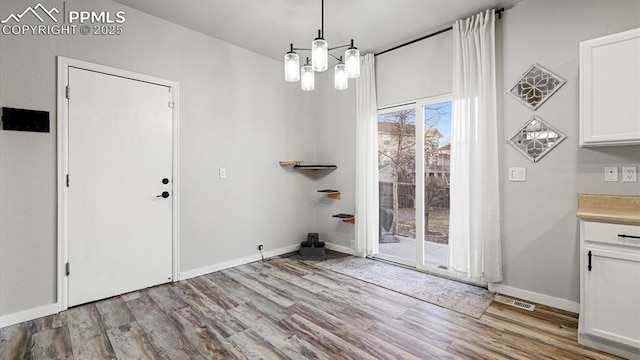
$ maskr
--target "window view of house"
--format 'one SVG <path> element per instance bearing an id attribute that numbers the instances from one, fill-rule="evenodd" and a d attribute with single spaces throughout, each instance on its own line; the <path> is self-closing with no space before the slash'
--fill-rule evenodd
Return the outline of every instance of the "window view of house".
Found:
<path id="1" fill-rule="evenodd" d="M 423 201 L 416 199 L 416 161 L 424 161 L 424 181 L 423 188 L 425 208 L 424 251 L 424 263 L 446 269 L 448 260 L 449 192 L 449 163 L 451 147 L 451 102 L 443 102 L 428 105 L 421 108 L 411 108 L 378 114 L 378 154 L 380 219 L 379 250 L 381 254 L 410 261 L 416 261 L 416 224 L 416 201 Z M 424 111 L 424 154 L 416 154 L 416 128 L 416 115 L 419 110 Z"/>

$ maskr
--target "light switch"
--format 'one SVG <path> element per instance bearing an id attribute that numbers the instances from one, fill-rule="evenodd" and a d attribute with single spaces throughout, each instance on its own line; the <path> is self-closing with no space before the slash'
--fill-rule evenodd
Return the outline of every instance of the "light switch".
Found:
<path id="1" fill-rule="evenodd" d="M 526 168 L 522 167 L 510 167 L 509 170 L 509 181 L 520 182 L 525 182 L 526 180 Z"/>
<path id="2" fill-rule="evenodd" d="M 227 171 L 226 168 L 219 168 L 219 178 L 221 179 L 225 179 L 227 175 Z"/>
<path id="3" fill-rule="evenodd" d="M 618 182 L 618 167 L 605 167 L 604 170 L 604 181 L 607 182 Z"/>

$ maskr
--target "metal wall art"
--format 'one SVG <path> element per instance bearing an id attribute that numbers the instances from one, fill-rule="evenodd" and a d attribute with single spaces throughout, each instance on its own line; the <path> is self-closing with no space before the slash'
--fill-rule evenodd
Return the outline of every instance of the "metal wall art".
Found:
<path id="1" fill-rule="evenodd" d="M 513 146 L 534 163 L 538 162 L 542 157 L 566 138 L 564 134 L 537 116 L 533 116 L 509 141 Z"/>
<path id="2" fill-rule="evenodd" d="M 510 90 L 509 93 L 522 102 L 526 106 L 535 110 L 560 88 L 566 81 L 550 71 L 539 65 L 534 63 L 522 76 Z"/>

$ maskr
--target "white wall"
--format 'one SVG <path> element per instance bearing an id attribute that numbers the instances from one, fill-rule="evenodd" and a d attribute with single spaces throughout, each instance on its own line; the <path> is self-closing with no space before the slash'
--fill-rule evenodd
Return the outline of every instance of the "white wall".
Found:
<path id="1" fill-rule="evenodd" d="M 567 139 L 534 165 L 509 145 L 505 146 L 503 175 L 507 177 L 507 167 L 527 167 L 527 181 L 523 183 L 505 182 L 503 189 L 503 233 L 504 285 L 578 303 L 579 299 L 579 240 L 578 223 L 575 216 L 578 193 L 595 193 L 640 195 L 640 186 L 636 183 L 603 183 L 604 166 L 629 164 L 640 165 L 640 146 L 581 149 L 578 144 L 579 110 L 579 42 L 640 26 L 640 2 L 633 0 L 526 0 L 507 11 L 503 17 L 504 39 L 504 87 L 507 91 L 532 63 L 538 63 L 564 78 L 568 82 L 536 111 L 531 111 L 505 93 L 504 100 L 504 124 L 505 140 L 514 134 L 534 113 L 567 134 Z"/>
<path id="2" fill-rule="evenodd" d="M 452 32 L 449 31 L 387 53 L 375 57 L 376 69 L 377 99 L 379 108 L 427 97 L 451 93 L 452 89 L 452 78 L 453 64 L 451 60 L 453 55 L 453 41 Z"/>
<path id="3" fill-rule="evenodd" d="M 333 86 L 333 71 L 327 71 L 326 73 L 316 74 L 316 91 L 313 108 L 316 132 L 317 159 L 319 163 L 337 164 L 338 168 L 330 172 L 318 171 L 316 175 L 316 191 L 320 189 L 336 189 L 341 191 L 341 199 L 331 199 L 316 192 L 315 206 L 317 210 L 317 230 L 321 240 L 343 247 L 353 248 L 352 243 L 355 238 L 355 226 L 332 217 L 332 215 L 340 213 L 355 214 L 355 140 L 357 135 L 355 131 L 355 80 L 349 80 L 349 88 L 345 90 L 335 90 Z"/>
<path id="4" fill-rule="evenodd" d="M 520 296 L 531 296 L 531 301 L 541 301 L 573 309 L 579 300 L 579 284 L 578 223 L 575 216 L 578 193 L 628 194 L 640 195 L 639 183 L 603 183 L 603 166 L 640 165 L 640 146 L 581 149 L 578 145 L 578 45 L 580 41 L 638 27 L 640 23 L 640 2 L 632 0 L 525 0 L 505 12 L 497 27 L 498 79 L 504 90 L 499 97 L 501 132 L 502 206 L 504 279 L 501 290 L 512 291 Z M 444 93 L 451 91 L 451 47 L 451 33 L 446 33 L 375 58 L 379 107 Z M 534 114 L 542 117 L 567 135 L 567 139 L 535 165 L 505 142 Z M 566 84 L 534 113 L 505 93 L 530 65 L 536 61 L 567 80 Z M 319 139 L 327 139 L 349 133 L 355 134 L 355 93 L 338 95 L 330 93 L 323 98 L 328 115 L 322 120 L 326 125 L 318 129 Z M 339 153 L 340 161 L 355 162 L 354 140 L 346 139 L 337 141 L 323 140 L 318 142 L 318 154 L 329 157 Z M 329 205 L 319 208 L 318 223 L 331 242 L 350 247 L 349 239 L 324 219 L 329 212 Z M 508 167 L 527 167 L 527 181 L 523 183 L 506 181 Z M 335 176 L 326 180 L 327 186 L 355 181 L 355 173 L 336 172 Z"/>
<path id="5" fill-rule="evenodd" d="M 124 34 L 120 36 L 24 36 L 0 35 L 0 106 L 45 110 L 51 113 L 51 133 L 0 131 L 0 317 L 56 303 L 56 56 L 60 55 L 173 80 L 180 82 L 180 272 L 191 271 L 249 256 L 257 256 L 256 245 L 262 241 L 267 251 L 293 245 L 315 226 L 315 182 L 277 164 L 280 159 L 315 159 L 314 123 L 302 110 L 309 106 L 309 100 L 282 80 L 282 63 L 106 0 L 96 1 L 66 0 L 66 9 L 105 11 L 126 10 Z M 1 0 L 0 15 L 3 19 L 10 13 L 24 11 L 26 2 L 19 0 Z M 226 167 L 229 175 L 224 181 L 217 178 L 218 167 Z M 63 0 L 46 2 L 61 10 Z"/>

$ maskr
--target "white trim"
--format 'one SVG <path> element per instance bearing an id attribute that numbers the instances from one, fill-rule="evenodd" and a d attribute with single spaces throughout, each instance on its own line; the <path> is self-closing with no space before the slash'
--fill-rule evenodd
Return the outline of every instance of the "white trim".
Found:
<path id="1" fill-rule="evenodd" d="M 179 201 L 180 197 L 179 188 L 179 132 L 179 83 L 175 82 L 171 88 L 173 96 L 173 101 L 174 105 L 173 109 L 172 148 L 172 153 L 173 159 L 172 164 L 173 168 L 172 189 L 173 208 L 172 209 L 173 220 L 172 229 L 173 246 L 172 277 L 173 281 L 179 278 L 179 218 Z"/>
<path id="2" fill-rule="evenodd" d="M 424 98 L 419 98 L 411 100 L 393 103 L 388 105 L 383 105 L 376 109 L 379 115 L 381 114 L 409 108 L 414 108 L 418 105 L 415 104 L 423 103 L 428 105 L 431 104 L 439 103 L 444 101 L 448 101 L 452 99 L 452 92 L 434 95 Z M 386 111 L 390 109 L 393 109 L 393 111 Z M 449 100 L 446 99 L 449 98 Z"/>
<path id="3" fill-rule="evenodd" d="M 260 254 L 256 254 L 249 256 L 227 261 L 198 268 L 181 272 L 179 274 L 178 280 L 180 281 L 215 272 L 234 267 L 243 265 L 261 260 L 262 258 Z M 300 244 L 296 244 L 273 250 L 264 252 L 264 259 L 296 251 L 299 249 Z"/>
<path id="4" fill-rule="evenodd" d="M 325 248 L 331 250 L 351 255 L 356 256 L 358 255 L 356 251 L 354 249 L 344 246 L 331 243 L 327 242 L 325 242 Z"/>
<path id="5" fill-rule="evenodd" d="M 23 322 L 58 313 L 58 309 L 59 307 L 57 303 L 53 303 L 34 308 L 0 316 L 0 328 L 9 326 Z"/>
<path id="6" fill-rule="evenodd" d="M 68 234 L 67 229 L 68 221 L 67 216 L 68 210 L 66 186 L 66 176 L 68 168 L 68 162 L 65 156 L 68 152 L 67 122 L 61 119 L 68 119 L 68 110 L 66 104 L 65 89 L 68 77 L 68 66 L 65 62 L 66 58 L 58 57 L 57 86 L 57 199 L 57 278 L 57 291 L 58 311 L 62 311 L 67 309 L 67 295 L 68 280 L 65 274 L 65 265 L 68 259 Z"/>
<path id="7" fill-rule="evenodd" d="M 179 86 L 177 82 L 106 66 L 60 56 L 58 56 L 57 95 L 57 191 L 58 195 L 57 218 L 58 229 L 57 268 L 57 301 L 56 308 L 58 312 L 68 309 L 68 280 L 65 273 L 65 265 L 68 260 L 68 194 L 66 184 L 66 175 L 68 171 L 68 104 L 66 97 L 66 87 L 68 83 L 69 68 L 73 67 L 155 84 L 168 87 L 172 91 L 174 104 L 172 116 L 173 126 L 172 152 L 173 162 L 172 197 L 173 201 L 172 218 L 172 271 L 174 282 L 178 278 L 179 260 L 179 150 L 178 142 L 179 115 Z"/>
<path id="8" fill-rule="evenodd" d="M 579 313 L 579 303 L 538 293 L 501 284 L 493 283 L 489 283 L 489 291 L 495 292 L 525 300 L 567 311 L 575 313 Z"/>
<path id="9" fill-rule="evenodd" d="M 612 354 L 616 355 L 623 358 L 631 360 L 640 360 L 640 353 L 638 353 L 638 349 L 622 344 L 602 338 L 601 338 L 585 333 L 578 332 L 578 343 L 580 344 Z"/>
<path id="10" fill-rule="evenodd" d="M 379 252 L 380 253 L 370 255 L 371 258 L 376 259 L 380 259 L 387 262 L 396 263 L 407 267 L 416 269 L 416 261 L 412 261 L 411 259 L 408 259 L 391 255 L 389 255 Z"/>
<path id="11" fill-rule="evenodd" d="M 421 159 L 416 161 L 416 176 L 415 183 L 420 184 L 424 183 L 424 130 L 424 107 L 435 104 L 454 101 L 452 93 L 446 93 L 387 106 L 377 110 L 378 115 L 390 113 L 402 110 L 414 109 L 416 113 L 416 130 L 415 134 L 416 154 L 420 154 Z M 372 257 L 394 262 L 414 268 L 420 271 L 458 281 L 478 286 L 486 286 L 486 283 L 480 282 L 474 282 L 452 271 L 441 269 L 425 262 L 424 255 L 424 232 L 416 231 L 416 255 L 415 260 L 407 259 L 389 255 L 379 252 L 371 255 Z M 419 201 L 415 203 L 416 217 L 416 229 L 425 227 L 424 220 L 425 206 L 424 202 Z M 424 199 L 424 187 L 418 187 L 416 191 L 416 199 Z"/>

